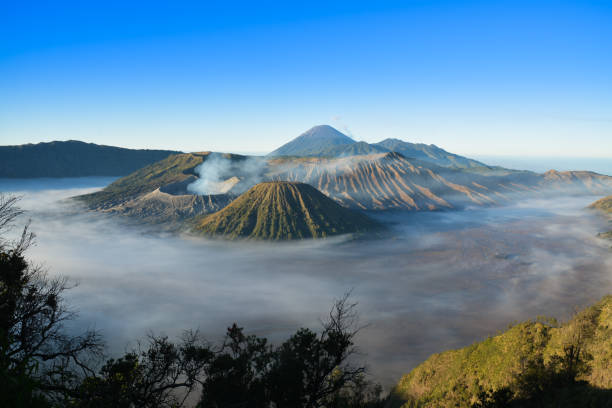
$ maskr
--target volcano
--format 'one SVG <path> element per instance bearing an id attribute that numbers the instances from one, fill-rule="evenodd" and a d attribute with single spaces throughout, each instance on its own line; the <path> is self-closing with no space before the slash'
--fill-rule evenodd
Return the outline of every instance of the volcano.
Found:
<path id="1" fill-rule="evenodd" d="M 328 125 L 319 125 L 308 130 L 296 138 L 270 153 L 269 156 L 320 156 L 327 150 L 341 147 L 345 147 L 356 143 L 354 140 Z"/>
<path id="2" fill-rule="evenodd" d="M 362 213 L 341 206 L 310 185 L 304 183 L 278 181 L 259 183 L 243 194 L 222 210 L 201 218 L 194 229 L 198 234 L 231 239 L 285 240 L 296 239 L 319 238 L 341 234 L 364 232 L 378 228 L 378 224 Z"/>

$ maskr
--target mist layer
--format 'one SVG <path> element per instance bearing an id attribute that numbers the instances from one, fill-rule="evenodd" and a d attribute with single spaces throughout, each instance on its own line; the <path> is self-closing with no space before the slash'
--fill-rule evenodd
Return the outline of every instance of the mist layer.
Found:
<path id="1" fill-rule="evenodd" d="M 374 377 L 388 386 L 430 354 L 463 346 L 506 327 L 508 323 L 545 314 L 567 319 L 575 307 L 587 305 L 612 290 L 612 258 L 608 243 L 595 237 L 603 222 L 600 217 L 583 209 L 597 197 L 576 197 L 532 200 L 501 208 L 425 213 L 378 213 L 375 217 L 391 226 L 391 238 L 354 241 L 346 238 L 290 243 L 227 243 L 159 233 L 122 224 L 117 218 L 83 211 L 65 198 L 101 188 L 100 179 L 77 179 L 49 186 L 48 181 L 30 181 L 28 185 L 8 185 L 0 179 L 0 191 L 22 190 L 22 204 L 32 221 L 31 228 L 37 235 L 37 244 L 28 253 L 35 263 L 43 264 L 51 274 L 68 276 L 79 285 L 68 293 L 68 301 L 81 315 L 74 325 L 100 328 L 108 342 L 109 353 L 119 353 L 149 331 L 175 336 L 187 328 L 198 328 L 213 341 L 219 338 L 230 323 L 237 322 L 249 332 L 280 340 L 302 326 L 318 328 L 318 319 L 325 316 L 333 300 L 352 288 L 364 324 L 369 325 L 359 334 L 359 346 Z"/>

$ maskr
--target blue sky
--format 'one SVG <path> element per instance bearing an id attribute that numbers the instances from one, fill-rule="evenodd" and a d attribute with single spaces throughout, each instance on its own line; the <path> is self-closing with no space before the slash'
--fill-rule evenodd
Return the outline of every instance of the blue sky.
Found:
<path id="1" fill-rule="evenodd" d="M 327 123 L 358 139 L 372 142 L 391 137 L 417 142 L 432 143 L 464 155 L 503 155 L 612 157 L 612 1 L 472 2 L 454 1 L 304 2 L 299 6 L 273 2 L 103 1 L 47 2 L 3 1 L 0 10 L 0 145 L 73 139 L 120 146 L 266 153 L 314 125 Z"/>

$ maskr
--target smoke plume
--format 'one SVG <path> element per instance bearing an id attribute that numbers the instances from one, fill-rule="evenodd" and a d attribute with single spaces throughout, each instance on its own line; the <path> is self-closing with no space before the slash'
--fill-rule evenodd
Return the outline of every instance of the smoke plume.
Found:
<path id="1" fill-rule="evenodd" d="M 262 180 L 262 174 L 265 167 L 265 161 L 256 157 L 241 157 L 232 159 L 230 156 L 218 153 L 211 153 L 202 164 L 196 167 L 195 171 L 199 178 L 187 186 L 188 191 L 195 194 L 201 195 L 224 194 L 230 191 L 238 195 Z"/>

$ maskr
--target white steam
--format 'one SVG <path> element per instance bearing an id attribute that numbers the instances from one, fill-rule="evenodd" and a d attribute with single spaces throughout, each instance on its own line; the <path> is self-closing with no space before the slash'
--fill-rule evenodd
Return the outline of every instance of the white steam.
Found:
<path id="1" fill-rule="evenodd" d="M 262 174 L 265 167 L 265 161 L 255 157 L 238 158 L 233 160 L 221 154 L 215 153 L 211 153 L 204 162 L 194 169 L 199 178 L 187 186 L 187 191 L 194 194 L 203 195 L 208 195 L 232 193 L 239 194 L 245 191 L 262 180 Z"/>

